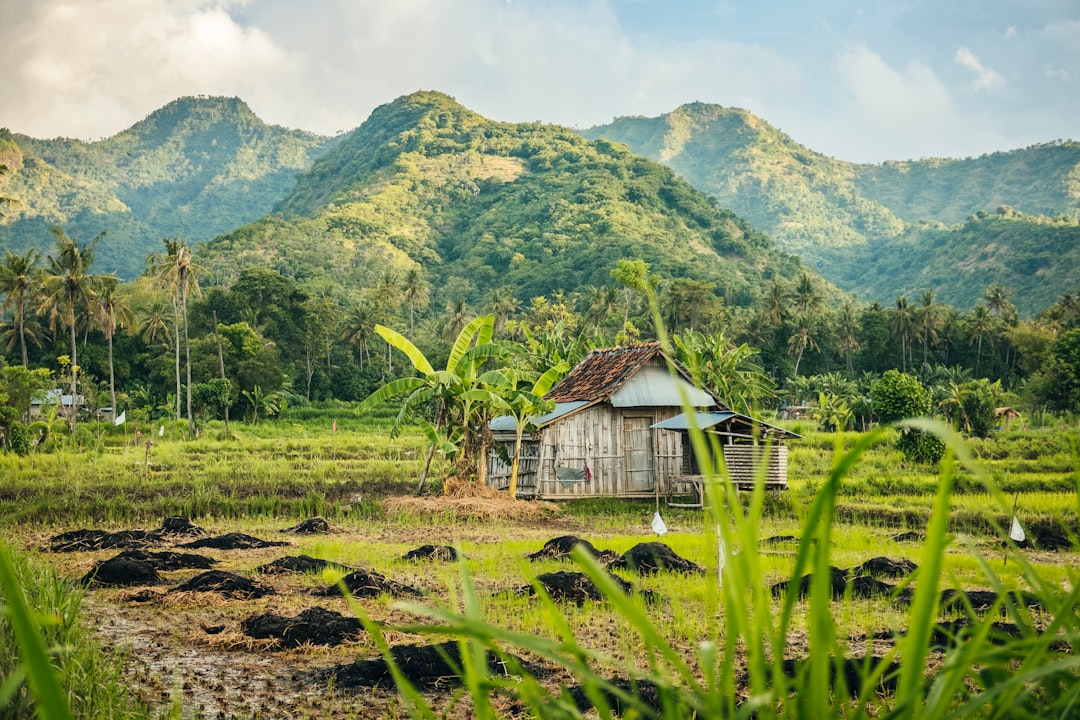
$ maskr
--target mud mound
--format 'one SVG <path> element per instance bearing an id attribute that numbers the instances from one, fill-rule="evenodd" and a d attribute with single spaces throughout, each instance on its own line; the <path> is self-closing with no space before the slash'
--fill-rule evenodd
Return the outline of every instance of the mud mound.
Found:
<path id="1" fill-rule="evenodd" d="M 327 520 L 321 517 L 313 517 L 302 521 L 290 528 L 283 530 L 283 532 L 297 534 L 328 534 L 332 532 L 331 527 Z"/>
<path id="2" fill-rule="evenodd" d="M 963 590 L 947 589 L 941 592 L 940 606 L 941 612 L 966 612 L 968 605 L 978 614 L 989 610 L 998 599 L 998 594 L 992 591 L 976 590 Z M 1030 593 L 1009 591 L 1005 595 L 1002 607 L 1002 612 L 1006 612 L 1006 607 L 1011 604 L 1017 607 L 1026 607 L 1030 609 L 1043 609 L 1043 604 L 1038 597 Z"/>
<path id="3" fill-rule="evenodd" d="M 1074 544 L 1072 538 L 1075 534 L 1075 528 L 1070 528 L 1058 518 L 1041 516 L 1024 523 L 1027 536 L 1026 541 L 1042 550 L 1057 551 L 1074 549 Z"/>
<path id="4" fill-rule="evenodd" d="M 443 545 L 433 545 L 427 544 L 419 547 L 408 552 L 401 557 L 402 560 L 413 562 L 431 560 L 447 562 L 455 562 L 458 558 L 457 552 L 454 547 Z"/>
<path id="5" fill-rule="evenodd" d="M 883 576 L 893 578 L 900 578 L 905 577 L 915 571 L 918 566 L 912 561 L 905 559 L 893 559 L 878 556 L 870 559 L 850 569 L 849 573 L 856 576 L 863 575 Z"/>
<path id="6" fill-rule="evenodd" d="M 287 546 L 289 542 L 279 541 L 268 541 L 242 533 L 236 532 L 219 536 L 203 538 L 180 545 L 180 547 L 187 548 L 236 549 L 248 549 Z"/>
<path id="7" fill-rule="evenodd" d="M 436 645 L 397 645 L 390 649 L 391 657 L 400 671 L 412 684 L 430 690 L 454 689 L 461 684 L 460 669 L 462 665 L 460 647 L 456 641 L 449 641 Z M 324 676 L 325 680 L 332 683 L 335 688 L 366 688 L 371 687 L 394 688 L 394 681 L 385 659 L 379 658 L 363 660 L 333 668 Z M 489 650 L 486 655 L 489 672 L 504 677 L 510 674 L 505 662 Z"/>
<path id="8" fill-rule="evenodd" d="M 315 558 L 305 555 L 297 556 L 284 556 L 269 563 L 256 568 L 257 573 L 272 574 L 288 572 L 307 573 L 320 572 L 328 567 L 339 567 L 346 570 L 354 570 L 348 567 L 331 562 L 324 559 Z"/>
<path id="9" fill-rule="evenodd" d="M 389 580 L 378 572 L 359 569 L 342 578 L 342 582 L 352 596 L 370 598 L 385 594 L 400 596 L 418 597 L 422 594 L 419 590 L 395 581 Z M 320 594 L 328 596 L 341 595 L 340 586 L 336 584 L 323 589 Z"/>
<path id="10" fill-rule="evenodd" d="M 930 647 L 935 648 L 946 649 L 951 646 L 961 644 L 967 640 L 976 629 L 975 624 L 970 618 L 965 617 L 935 624 L 931 632 L 930 641 Z M 988 637 L 989 641 L 996 645 L 1002 645 L 1022 637 L 1022 632 L 1017 625 L 1011 623 L 993 622 Z"/>
<path id="11" fill-rule="evenodd" d="M 63 533 L 50 538 L 48 547 L 49 551 L 58 553 L 87 551 L 105 549 L 141 548 L 161 541 L 161 537 L 155 531 L 137 530 L 124 530 L 116 532 L 111 532 L 95 529 L 81 529 Z"/>
<path id="12" fill-rule="evenodd" d="M 273 588 L 240 576 L 230 572 L 217 570 L 211 570 L 200 574 L 174 589 L 174 592 L 212 592 L 236 599 L 252 599 L 275 593 Z"/>
<path id="13" fill-rule="evenodd" d="M 134 557 L 127 557 L 125 553 L 109 559 L 99 562 L 85 575 L 81 578 L 80 582 L 85 585 L 98 586 L 122 586 L 147 585 L 159 583 L 162 579 L 153 564 L 145 560 Z"/>
<path id="14" fill-rule="evenodd" d="M 249 637 L 257 639 L 276 639 L 280 648 L 292 648 L 307 644 L 316 645 L 335 646 L 356 638 L 362 630 L 362 625 L 357 618 L 344 616 L 336 612 L 319 607 L 311 607 L 292 617 L 286 617 L 272 613 L 250 616 L 241 623 L 242 632 Z"/>
<path id="15" fill-rule="evenodd" d="M 618 554 L 612 551 L 601 551 L 594 547 L 591 542 L 584 540 L 572 535 L 567 535 L 548 540 L 540 550 L 527 556 L 531 560 L 561 559 L 570 557 L 575 547 L 579 546 L 603 564 L 610 564 L 618 560 Z"/>
<path id="16" fill-rule="evenodd" d="M 790 544 L 797 544 L 801 541 L 797 536 L 791 535 L 775 535 L 761 540 L 760 543 L 767 545 Z"/>
<path id="17" fill-rule="evenodd" d="M 580 572 L 559 571 L 539 575 L 536 579 L 552 599 L 558 602 L 569 602 L 581 606 L 590 601 L 600 601 L 606 599 L 588 575 Z M 623 592 L 628 595 L 633 594 L 633 587 L 627 581 L 613 575 L 611 577 Z M 536 595 L 536 588 L 532 584 L 518 589 L 513 594 L 531 597 Z"/>
<path id="18" fill-rule="evenodd" d="M 181 516 L 169 516 L 164 519 L 159 532 L 163 534 L 191 536 L 201 536 L 206 535 L 206 531 L 202 528 L 193 524 L 189 518 Z"/>
<path id="19" fill-rule="evenodd" d="M 621 556 L 609 567 L 629 570 L 644 574 L 653 574 L 663 570 L 686 573 L 704 574 L 705 570 L 700 566 L 679 556 L 665 544 L 660 542 L 648 542 L 637 544 Z"/>
<path id="20" fill-rule="evenodd" d="M 840 673 L 850 697 L 855 698 L 859 696 L 863 685 L 863 677 L 870 674 L 879 663 L 880 658 L 844 658 L 840 665 Z M 875 689 L 879 692 L 894 693 L 898 683 L 900 668 L 898 663 L 889 662 Z M 795 679 L 807 664 L 806 660 L 785 659 L 782 663 L 782 668 L 785 675 Z M 837 690 L 838 678 L 836 659 L 830 659 L 829 668 L 829 683 L 833 690 Z"/>
<path id="21" fill-rule="evenodd" d="M 830 566 L 829 575 L 830 595 L 836 601 L 844 598 L 850 585 L 851 597 L 861 599 L 888 596 L 896 589 L 893 585 L 876 580 L 868 576 L 852 576 L 848 570 Z M 809 594 L 813 575 L 807 574 L 801 578 L 797 585 L 798 595 L 800 599 L 804 598 Z M 773 597 L 779 597 L 789 591 L 790 580 L 774 584 L 771 588 Z"/>
<path id="22" fill-rule="evenodd" d="M 123 551 L 118 557 L 124 557 L 148 563 L 158 571 L 171 571 L 183 569 L 209 569 L 218 564 L 216 560 L 201 555 L 190 553 L 179 553 L 170 551 L 154 552 L 138 549 Z"/>
<path id="23" fill-rule="evenodd" d="M 612 678 L 605 681 L 610 687 L 596 687 L 603 698 L 604 703 L 613 714 L 620 717 L 630 712 L 635 712 L 644 717 L 664 717 L 665 702 L 676 713 L 667 715 L 674 717 L 694 717 L 693 710 L 679 703 L 679 694 L 670 692 L 652 682 L 644 680 L 631 680 L 623 678 Z M 574 686 L 567 691 L 578 709 L 583 712 L 593 708 L 594 704 L 584 686 Z M 629 699 L 624 700 L 624 693 Z"/>
<path id="24" fill-rule="evenodd" d="M 921 542 L 925 539 L 925 535 L 923 533 L 915 531 L 907 531 L 894 535 L 891 539 L 896 542 Z"/>

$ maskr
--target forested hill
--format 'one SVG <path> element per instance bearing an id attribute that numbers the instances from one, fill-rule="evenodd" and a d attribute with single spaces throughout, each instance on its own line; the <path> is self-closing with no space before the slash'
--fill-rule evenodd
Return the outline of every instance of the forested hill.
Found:
<path id="1" fill-rule="evenodd" d="M 210 243 L 202 257 L 213 273 L 234 273 L 251 264 L 268 264 L 299 279 L 322 273 L 331 282 L 353 287 L 372 287 L 382 278 L 418 271 L 427 275 L 433 289 L 434 300 L 486 302 L 491 290 L 506 288 L 519 300 L 613 282 L 610 273 L 620 259 L 641 258 L 657 276 L 711 282 L 729 302 L 748 304 L 772 275 L 793 279 L 803 268 L 797 258 L 777 250 L 766 236 L 661 165 L 607 141 L 590 142 L 567 128 L 536 123 L 512 124 L 487 120 L 439 92 L 418 92 L 377 108 L 366 122 L 318 160 L 279 208 L 280 213 L 239 229 Z"/>
<path id="2" fill-rule="evenodd" d="M 1049 278 L 1065 278 L 1076 265 L 1075 221 L 1080 215 L 1080 142 L 1059 142 L 961 160 L 942 159 L 862 165 L 837 160 L 812 151 L 747 111 L 694 102 L 657 118 L 629 117 L 582 132 L 588 138 L 609 138 L 664 163 L 769 234 L 779 246 L 795 253 L 841 288 L 858 291 L 861 297 L 890 303 L 897 296 L 932 288 L 941 297 L 966 308 L 980 297 L 973 289 L 1000 281 L 1019 305 L 1033 311 L 1046 306 L 1028 293 Z M 1002 252 L 1002 227 L 1014 252 Z M 965 222 L 980 215 L 995 217 L 995 222 Z M 954 272 L 962 276 L 961 288 L 952 282 Z"/>
<path id="3" fill-rule="evenodd" d="M 8 173 L 0 181 L 0 195 L 19 201 L 3 210 L 6 217 L 0 220 L 0 246 L 18 250 L 31 246 L 51 247 L 50 225 L 59 224 L 68 234 L 86 241 L 104 229 L 106 234 L 98 249 L 98 268 L 129 278 L 141 272 L 146 255 L 160 250 L 162 237 L 182 236 L 193 242 L 202 242 L 267 214 L 293 187 L 297 176 L 336 140 L 263 123 L 240 99 L 218 97 L 180 98 L 113 137 L 94 142 L 58 138 L 45 141 L 0 130 L 0 164 L 8 166 Z"/>

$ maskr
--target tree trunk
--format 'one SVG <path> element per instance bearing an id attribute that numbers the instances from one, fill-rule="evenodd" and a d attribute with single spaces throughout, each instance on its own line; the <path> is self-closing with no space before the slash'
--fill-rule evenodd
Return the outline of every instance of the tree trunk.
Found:
<path id="1" fill-rule="evenodd" d="M 113 418 L 115 421 L 119 414 L 117 410 L 116 399 L 114 373 L 113 334 L 111 330 L 107 333 L 108 345 L 109 367 L 109 376 L 110 396 Z M 111 319 L 106 321 L 111 322 Z"/>
<path id="2" fill-rule="evenodd" d="M 24 367 L 28 367 L 28 356 L 25 338 L 24 321 L 25 299 L 21 291 L 20 291 L 17 308 L 17 322 L 21 349 L 22 363 Z"/>
<path id="3" fill-rule="evenodd" d="M 519 462 L 523 431 L 522 423 L 518 423 L 516 430 L 515 445 L 508 491 L 510 499 L 516 499 L 517 488 L 519 468 Z"/>
<path id="4" fill-rule="evenodd" d="M 186 405 L 189 436 L 195 436 L 195 426 L 193 422 L 192 409 L 192 389 L 189 339 L 188 332 L 188 316 L 186 303 L 187 297 L 186 276 L 181 285 L 181 295 L 183 311 L 184 329 L 184 343 L 186 374 Z"/>
<path id="5" fill-rule="evenodd" d="M 218 329 L 218 321 L 215 309 L 212 314 L 213 315 L 214 331 L 218 354 L 221 379 L 227 381 L 223 357 L 222 345 L 220 335 Z M 227 400 L 224 406 L 224 422 L 226 433 L 228 432 L 229 418 L 229 405 Z"/>
<path id="6" fill-rule="evenodd" d="M 177 421 L 181 419 L 181 396 L 182 392 L 181 383 L 180 339 L 179 310 L 175 296 L 172 301 L 174 312 L 174 328 L 175 350 L 175 377 L 176 381 L 175 408 Z"/>
<path id="7" fill-rule="evenodd" d="M 69 319 L 70 319 L 71 361 L 71 428 L 73 438 L 77 425 L 77 415 L 78 411 L 77 394 L 77 340 L 75 324 L 73 302 L 72 302 Z"/>

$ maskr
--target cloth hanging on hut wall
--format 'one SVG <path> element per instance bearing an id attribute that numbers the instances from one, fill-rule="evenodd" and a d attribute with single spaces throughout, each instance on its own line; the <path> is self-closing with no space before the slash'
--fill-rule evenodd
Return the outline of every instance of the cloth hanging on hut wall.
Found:
<path id="1" fill-rule="evenodd" d="M 556 478 L 560 483 L 564 489 L 568 489 L 579 483 L 589 481 L 591 474 L 587 466 L 582 469 L 564 466 L 557 466 L 555 469 Z"/>

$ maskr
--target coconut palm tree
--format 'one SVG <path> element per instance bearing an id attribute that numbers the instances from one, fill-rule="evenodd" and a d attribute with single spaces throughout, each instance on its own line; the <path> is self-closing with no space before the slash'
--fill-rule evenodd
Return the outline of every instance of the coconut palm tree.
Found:
<path id="1" fill-rule="evenodd" d="M 42 306 L 53 326 L 58 318 L 69 328 L 71 346 L 70 363 L 72 407 L 71 424 L 73 431 L 77 424 L 78 398 L 78 367 L 76 327 L 81 316 L 88 314 L 90 304 L 98 289 L 100 278 L 89 273 L 94 261 L 96 247 L 105 233 L 100 233 L 84 245 L 80 246 L 77 240 L 68 236 L 58 225 L 49 228 L 56 242 L 55 252 L 47 257 L 47 267 L 42 279 L 45 295 Z"/>
<path id="2" fill-rule="evenodd" d="M 150 257 L 151 271 L 169 292 L 174 304 L 176 351 L 177 409 L 177 419 L 180 419 L 180 337 L 179 326 L 183 326 L 183 340 L 186 374 L 186 405 L 189 433 L 194 434 L 192 407 L 192 390 L 187 303 L 189 295 L 199 293 L 198 279 L 202 272 L 202 268 L 194 262 L 193 249 L 184 238 L 167 238 L 163 241 L 165 252 Z"/>
<path id="3" fill-rule="evenodd" d="M 835 328 L 839 346 L 844 356 L 849 376 L 853 376 L 853 354 L 860 348 L 859 337 L 860 326 L 859 315 L 851 301 L 847 299 L 837 312 Z"/>
<path id="4" fill-rule="evenodd" d="M 113 345 L 113 339 L 117 329 L 136 329 L 137 320 L 126 298 L 117 291 L 120 284 L 119 278 L 114 275 L 101 276 L 100 289 L 96 300 L 97 308 L 97 320 L 107 339 L 109 370 L 109 385 L 111 405 L 114 418 L 118 415 L 116 399 Z"/>
<path id="5" fill-rule="evenodd" d="M 429 287 L 418 268 L 413 267 L 406 272 L 402 291 L 409 308 L 409 329 L 410 335 L 414 334 L 414 316 L 416 308 L 426 306 L 429 299 Z"/>
<path id="6" fill-rule="evenodd" d="M 995 325 L 995 321 L 987 307 L 979 305 L 973 308 L 971 314 L 967 319 L 967 326 L 970 343 L 977 346 L 975 374 L 977 378 L 980 374 L 981 355 L 984 338 L 991 336 Z"/>
<path id="7" fill-rule="evenodd" d="M 898 296 L 895 302 L 895 307 L 890 323 L 892 331 L 895 337 L 900 340 L 902 355 L 902 371 L 906 373 L 909 350 L 909 339 L 915 326 L 915 319 L 906 296 Z"/>
<path id="8" fill-rule="evenodd" d="M 20 347 L 23 366 L 28 366 L 28 356 L 26 342 L 25 308 L 30 295 L 39 285 L 40 267 L 38 263 L 38 253 L 36 249 L 30 248 L 22 256 L 5 249 L 5 260 L 0 266 L 0 291 L 3 295 L 4 300 L 0 310 L 7 311 L 14 308 L 14 319 Z"/>
<path id="9" fill-rule="evenodd" d="M 926 289 L 923 294 L 916 312 L 919 332 L 923 347 L 923 364 L 926 365 L 928 361 L 928 347 L 932 342 L 936 343 L 940 326 L 940 317 L 933 289 Z"/>

